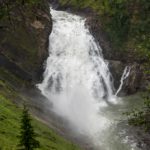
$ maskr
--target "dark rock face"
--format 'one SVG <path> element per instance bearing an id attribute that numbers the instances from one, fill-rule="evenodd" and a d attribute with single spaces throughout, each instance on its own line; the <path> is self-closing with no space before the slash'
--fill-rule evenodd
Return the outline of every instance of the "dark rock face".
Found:
<path id="1" fill-rule="evenodd" d="M 136 143 L 137 148 L 140 148 L 142 150 L 149 150 L 150 144 L 150 133 L 143 131 L 145 130 L 140 127 L 136 126 L 137 127 L 129 125 L 127 121 L 123 120 L 125 121 L 121 121 L 117 126 L 118 130 L 121 130 L 121 128 L 124 128 L 126 132 L 125 132 L 123 136 L 128 136 L 130 144 L 135 143 Z"/>
<path id="2" fill-rule="evenodd" d="M 101 27 L 101 23 L 99 19 L 96 18 L 98 17 L 94 14 L 91 16 L 87 17 L 86 23 L 91 33 L 95 38 L 96 40 L 100 45 L 103 50 L 103 54 L 105 59 L 110 60 L 120 60 L 118 59 L 117 58 L 112 50 L 109 40 L 106 34 L 102 29 Z"/>
<path id="3" fill-rule="evenodd" d="M 145 81 L 146 82 L 143 69 L 143 66 L 135 62 L 136 63 L 132 63 L 126 64 L 128 63 L 123 63 L 120 61 L 115 61 L 111 60 L 109 61 L 110 63 L 110 70 L 115 81 L 114 83 L 115 89 L 118 89 L 119 87 L 121 78 L 123 74 L 124 70 L 126 66 L 130 66 L 130 73 L 127 79 L 124 81 L 122 89 L 119 94 L 121 96 L 125 95 L 129 95 L 137 92 L 142 90 L 142 91 L 146 90 L 146 85 Z"/>
<path id="4" fill-rule="evenodd" d="M 114 79 L 114 86 L 116 90 L 119 88 L 120 84 L 120 80 L 125 67 L 125 63 L 124 65 L 121 61 L 114 60 L 110 60 L 109 63 L 109 65 L 110 71 Z"/>
<path id="5" fill-rule="evenodd" d="M 87 17 L 87 25 L 89 28 L 91 33 L 92 33 L 96 40 L 100 45 L 103 51 L 104 58 L 108 60 L 109 62 L 109 67 L 111 72 L 114 79 L 114 85 L 115 89 L 118 89 L 120 82 L 121 77 L 126 66 L 130 66 L 131 68 L 130 74 L 128 78 L 125 81 L 122 89 L 120 93 L 118 94 L 122 95 L 126 95 L 132 94 L 136 92 L 141 90 L 145 90 L 147 86 L 142 82 L 145 82 L 143 70 L 143 65 L 138 62 L 136 62 L 134 58 L 133 60 L 131 55 L 130 57 L 131 54 L 124 54 L 127 52 L 123 52 L 115 50 L 112 48 L 111 43 L 106 33 L 102 30 L 101 23 L 95 14 L 93 15 L 92 13 L 92 16 Z"/>
<path id="6" fill-rule="evenodd" d="M 48 55 L 48 51 L 49 35 L 51 33 L 52 27 L 52 22 L 49 7 L 49 3 L 45 0 L 41 6 L 36 6 L 31 8 L 24 6 L 17 7 L 17 6 L 13 8 L 10 13 L 10 19 L 5 18 L 0 20 L 0 24 L 2 28 L 0 28 L 0 69 L 6 70 L 15 75 L 17 75 L 17 78 L 22 78 L 20 79 L 26 80 L 26 76 L 29 80 L 33 82 L 37 82 L 41 80 L 43 72 L 43 64 Z M 1 78 L 2 74 L 0 74 Z M 5 66 L 4 64 L 5 61 Z"/>
<path id="7" fill-rule="evenodd" d="M 125 93 L 130 94 L 134 93 L 140 90 L 142 87 L 141 88 L 143 77 L 143 69 L 140 64 L 136 63 L 134 63 L 130 65 L 131 69 L 129 77 L 128 77 L 124 83 L 123 90 Z"/>
<path id="8" fill-rule="evenodd" d="M 126 52 L 118 50 L 113 49 L 110 40 L 108 37 L 106 32 L 102 29 L 102 25 L 101 24 L 102 20 L 100 20 L 96 13 L 92 11 L 92 10 L 88 8 L 80 9 L 76 9 L 73 7 L 67 4 L 66 4 L 62 6 L 61 5 L 59 2 L 59 0 L 55 0 L 51 3 L 54 7 L 55 8 L 61 10 L 65 10 L 82 16 L 86 17 L 86 24 L 89 29 L 91 33 L 95 38 L 96 42 L 98 42 L 100 45 L 103 51 L 104 58 L 108 60 L 109 62 L 109 64 L 110 70 L 114 79 L 114 83 L 115 89 L 118 89 L 120 82 L 121 77 L 126 66 L 130 66 L 131 67 L 131 71 L 129 76 L 127 80 L 125 82 L 122 90 L 121 93 L 125 95 L 128 94 L 132 94 L 140 90 L 144 90 L 146 85 L 145 83 L 144 85 L 141 83 L 145 82 L 142 66 L 142 64 L 141 63 L 136 61 L 136 59 L 133 54 L 130 54 L 130 51 Z"/>
<path id="9" fill-rule="evenodd" d="M 20 78 L 23 80 L 30 81 L 32 80 L 31 75 L 26 72 L 23 70 L 18 66 L 5 57 L 2 53 L 0 56 L 0 66 L 2 66 L 6 69 L 10 71 L 11 73 Z"/>
<path id="10" fill-rule="evenodd" d="M 108 61 L 111 63 L 109 65 L 111 73 L 115 80 L 114 85 L 117 90 L 119 87 L 121 78 L 123 74 L 124 70 L 126 66 L 130 66 L 130 73 L 128 77 L 124 82 L 122 89 L 119 94 L 120 95 L 127 95 L 125 94 L 129 95 L 137 92 L 141 90 L 146 90 L 143 88 L 147 85 L 144 85 L 143 81 L 144 81 L 143 77 L 144 77 L 143 71 L 143 67 L 139 64 L 135 62 L 136 63 L 129 63 L 129 64 L 121 62 L 122 61 L 116 61 L 112 60 Z"/>
<path id="11" fill-rule="evenodd" d="M 48 0 L 51 5 L 55 8 L 57 9 L 60 5 L 59 4 L 59 0 Z"/>

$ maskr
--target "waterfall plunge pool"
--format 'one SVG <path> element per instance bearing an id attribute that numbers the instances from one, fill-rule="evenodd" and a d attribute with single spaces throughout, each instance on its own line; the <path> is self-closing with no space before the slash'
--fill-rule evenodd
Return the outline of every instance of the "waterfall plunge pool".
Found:
<path id="1" fill-rule="evenodd" d="M 118 126 L 118 124 L 123 118 L 122 112 L 127 111 L 133 104 L 138 102 L 129 100 L 126 98 L 120 98 L 115 95 L 113 85 L 112 78 L 111 74 L 109 70 L 108 63 L 103 57 L 101 48 L 97 42 L 96 44 L 94 37 L 90 33 L 87 27 L 85 27 L 85 18 L 78 16 L 62 11 L 58 11 L 51 9 L 51 13 L 53 18 L 53 29 L 51 34 L 49 38 L 49 56 L 47 60 L 45 69 L 43 82 L 40 84 L 38 86 L 44 96 L 48 98 L 51 103 L 53 104 L 52 111 L 62 118 L 68 122 L 68 129 L 76 138 L 80 138 L 80 136 L 87 138 L 87 145 L 85 149 L 106 150 L 139 150 L 136 146 L 136 142 L 130 138 L 130 136 L 126 134 L 126 129 Z"/>

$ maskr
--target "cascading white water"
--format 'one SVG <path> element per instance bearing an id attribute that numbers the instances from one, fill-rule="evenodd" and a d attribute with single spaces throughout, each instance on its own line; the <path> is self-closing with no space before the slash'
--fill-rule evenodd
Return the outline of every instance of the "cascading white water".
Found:
<path id="1" fill-rule="evenodd" d="M 47 60 L 45 73 L 44 74 L 44 79 L 42 83 L 38 85 L 38 86 L 44 96 L 45 95 L 53 104 L 53 111 L 57 114 L 63 117 L 69 121 L 73 129 L 77 132 L 81 134 L 86 135 L 101 145 L 101 142 L 104 138 L 105 130 L 110 126 L 111 122 L 111 118 L 106 117 L 101 110 L 107 106 L 112 103 L 117 103 L 116 97 L 113 93 L 113 88 L 111 80 L 111 75 L 108 68 L 108 63 L 103 58 L 100 46 L 96 43 L 93 37 L 85 26 L 85 19 L 81 17 L 74 15 L 61 11 L 56 11 L 52 9 L 51 13 L 53 17 L 53 30 L 51 34 L 49 39 L 50 43 L 49 50 L 49 56 Z M 110 147 L 105 145 L 102 150 L 110 150 Z M 97 139 L 100 135 L 101 140 Z"/>
<path id="2" fill-rule="evenodd" d="M 128 77 L 130 74 L 130 70 L 132 69 L 128 66 L 126 66 L 124 70 L 120 81 L 120 85 L 115 95 L 117 96 L 122 89 L 124 82 Z"/>

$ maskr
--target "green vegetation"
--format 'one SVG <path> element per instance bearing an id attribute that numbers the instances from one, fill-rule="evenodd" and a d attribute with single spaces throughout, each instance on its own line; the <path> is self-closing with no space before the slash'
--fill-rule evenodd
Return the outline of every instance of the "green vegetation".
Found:
<path id="1" fill-rule="evenodd" d="M 145 130 L 147 132 L 149 132 L 150 130 L 150 92 L 149 92 L 144 95 L 146 96 L 143 96 L 145 100 L 144 102 L 144 106 L 143 104 L 142 108 L 138 109 L 136 108 L 130 112 L 123 113 L 128 117 L 128 120 L 129 124 L 134 126 L 138 126 Z"/>
<path id="2" fill-rule="evenodd" d="M 2 92 L 0 92 L 0 149 L 5 150 L 16 150 L 19 143 L 18 137 L 20 132 L 20 129 L 22 109 L 18 107 L 2 94 Z M 53 130 L 50 129 L 45 125 L 38 121 L 34 118 L 32 118 L 32 125 L 34 126 L 35 132 L 37 135 L 37 140 L 40 141 L 40 146 L 39 150 L 48 150 L 52 149 L 59 150 L 76 150 L 80 149 L 78 148 L 74 145 L 56 134 Z M 0 82 L 0 87 L 6 83 Z M 8 91 L 11 92 L 12 94 L 12 91 Z"/>
<path id="3" fill-rule="evenodd" d="M 30 100 L 20 93 L 29 86 L 31 88 L 33 83 L 31 81 L 36 80 L 36 76 L 39 72 L 41 66 L 42 68 L 42 63 L 46 56 L 46 44 L 48 35 L 51 29 L 51 20 L 49 12 L 49 8 L 48 4 L 46 0 L 0 0 L 0 53 L 1 57 L 0 78 L 0 150 L 16 150 L 19 143 L 19 139 L 18 138 L 20 131 L 22 109 L 19 107 L 25 102 L 31 106 Z M 36 119 L 32 115 L 32 124 L 34 128 L 37 135 L 37 139 L 40 143 L 40 147 L 39 150 L 75 150 L 79 149 L 79 148 L 63 138 L 58 135 L 51 129 L 47 126 Z M 37 21 L 41 26 L 35 26 Z M 33 110 L 36 108 L 32 108 Z"/>
<path id="4" fill-rule="evenodd" d="M 134 57 L 134 54 L 136 54 L 136 58 L 134 59 L 139 59 L 145 62 L 145 61 L 149 61 L 150 62 L 150 28 L 149 26 L 150 22 L 150 2 L 146 0 L 81 0 L 83 1 L 75 0 L 60 0 L 62 6 L 63 5 L 68 5 L 74 7 L 74 9 L 80 9 L 89 8 L 91 9 L 98 15 L 97 18 L 100 22 L 102 25 L 104 31 L 107 32 L 114 49 L 124 51 L 122 52 L 126 52 L 128 49 L 128 53 L 131 53 Z"/>
<path id="5" fill-rule="evenodd" d="M 40 146 L 40 145 L 39 141 L 36 140 L 36 136 L 37 136 L 35 133 L 34 129 L 31 123 L 31 118 L 29 114 L 28 110 L 26 106 L 24 106 L 23 112 L 21 120 L 21 129 L 19 138 L 20 140 L 20 144 L 18 145 L 19 149 L 24 150 L 32 150 L 36 148 L 39 148 Z"/>
<path id="6" fill-rule="evenodd" d="M 95 14 L 95 18 L 103 29 L 108 35 L 114 50 L 120 53 L 121 52 L 125 55 L 129 54 L 135 60 L 145 65 L 146 74 L 150 72 L 150 26 L 150 1 L 146 0 L 60 0 L 61 5 L 68 5 L 77 10 L 86 8 L 90 8 Z M 1 53 L 9 60 L 33 76 L 37 71 L 42 63 L 42 46 L 38 43 L 41 43 L 39 38 L 42 33 L 37 29 L 33 28 L 33 21 L 40 21 L 42 25 L 48 24 L 47 19 L 43 20 L 44 13 L 48 15 L 45 11 L 49 11 L 42 0 L 0 0 L 0 48 L 2 47 Z M 16 101 L 18 105 L 27 100 L 16 91 L 18 87 L 21 88 L 29 83 L 24 79 L 22 79 L 11 72 L 8 68 L 0 67 L 0 149 L 9 150 L 16 150 L 19 142 L 18 138 L 20 131 L 21 109 L 14 104 Z M 45 125 L 33 118 L 32 124 L 35 128 L 35 133 L 37 134 L 37 138 L 41 146 L 38 150 L 48 150 L 52 149 L 59 150 L 75 150 L 79 148 L 57 135 L 53 130 L 51 130 Z M 136 109 L 131 112 L 126 113 L 128 117 L 129 123 L 136 126 L 140 126 L 147 131 L 150 131 L 150 97 L 149 95 L 145 98 L 146 100 L 144 106 L 140 109 Z M 40 8 L 40 10 L 36 10 Z"/>

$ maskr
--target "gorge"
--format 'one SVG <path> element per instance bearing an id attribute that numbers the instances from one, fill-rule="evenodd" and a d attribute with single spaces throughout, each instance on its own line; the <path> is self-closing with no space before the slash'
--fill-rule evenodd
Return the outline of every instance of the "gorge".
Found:
<path id="1" fill-rule="evenodd" d="M 0 3 L 0 128 L 0 149 L 18 149 L 18 136 L 20 129 L 20 116 L 24 103 L 28 108 L 31 116 L 33 125 L 38 136 L 41 146 L 38 150 L 48 150 L 52 149 L 59 150 L 77 150 L 81 149 L 90 150 L 149 150 L 150 144 L 150 138 L 149 134 L 150 128 L 150 119 L 149 115 L 150 111 L 150 90 L 149 92 L 150 80 L 149 25 L 149 2 L 144 0 L 139 1 L 117 0 L 102 0 L 98 1 L 94 0 L 30 0 L 26 1 L 22 0 L 13 0 L 1 0 Z"/>
<path id="2" fill-rule="evenodd" d="M 124 142 L 128 135 L 119 140 L 119 135 L 124 129 L 119 130 L 121 131 L 116 131 L 117 121 L 121 116 L 121 112 L 115 116 L 118 111 L 121 111 L 121 107 L 126 107 L 124 103 L 121 98 L 117 97 L 117 95 L 121 90 L 124 80 L 128 77 L 130 72 L 130 68 L 126 67 L 123 73 L 119 89 L 116 91 L 113 86 L 113 78 L 109 70 L 109 65 L 107 61 L 103 58 L 102 49 L 91 34 L 88 29 L 85 25 L 85 18 L 81 17 L 62 11 L 57 11 L 51 8 L 51 12 L 53 20 L 53 29 L 51 34 L 49 38 L 49 56 L 46 63 L 44 75 L 44 79 L 42 83 L 37 85 L 41 91 L 43 95 L 47 97 L 52 104 L 52 111 L 63 118 L 68 121 L 70 127 L 77 136 L 77 137 L 84 136 L 88 139 L 93 146 L 93 149 L 112 150 L 137 150 L 136 143 L 129 141 Z M 111 136 L 115 137 L 110 141 L 109 142 Z"/>

